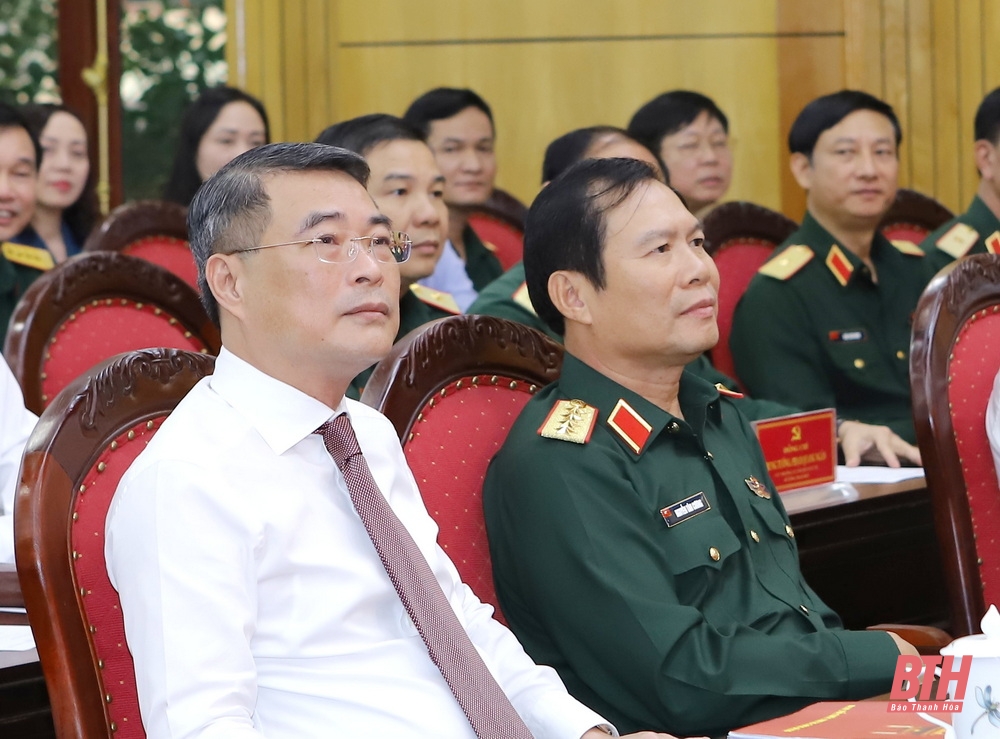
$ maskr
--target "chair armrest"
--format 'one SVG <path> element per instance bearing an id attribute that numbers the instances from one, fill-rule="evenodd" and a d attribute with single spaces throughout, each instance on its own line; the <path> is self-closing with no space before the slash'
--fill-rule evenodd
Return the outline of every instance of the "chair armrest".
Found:
<path id="1" fill-rule="evenodd" d="M 13 564 L 0 564 L 0 607 L 13 607 L 24 608 L 24 601 L 19 584 L 16 569 Z"/>
<path id="2" fill-rule="evenodd" d="M 949 634 L 941 629 L 929 626 L 905 624 L 880 624 L 868 627 L 868 630 L 887 631 L 895 633 L 915 647 L 920 654 L 939 654 L 941 648 L 950 643 L 953 639 Z"/>

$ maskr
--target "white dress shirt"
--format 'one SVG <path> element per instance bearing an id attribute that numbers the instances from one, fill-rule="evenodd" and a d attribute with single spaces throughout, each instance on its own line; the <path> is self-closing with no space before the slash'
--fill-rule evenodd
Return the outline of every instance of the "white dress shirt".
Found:
<path id="1" fill-rule="evenodd" d="M 451 294 L 461 311 L 465 313 L 477 297 L 478 293 L 466 271 L 466 265 L 449 239 L 445 244 L 440 257 L 433 273 L 427 277 L 420 279 L 418 283 L 430 288 Z"/>
<path id="2" fill-rule="evenodd" d="M 391 423 L 375 410 L 347 399 L 334 409 L 259 371 L 223 348 L 213 375 L 201 381 L 177 407 L 121 480 L 107 519 L 106 559 L 111 580 L 121 597 L 127 640 L 134 659 L 143 721 L 149 737 L 289 737 L 350 736 L 406 738 L 447 737 L 474 739 L 473 731 L 410 621 L 351 502 L 343 477 L 314 430 L 338 413 L 347 413 L 377 485 L 412 535 L 477 648 L 535 737 L 575 739 L 605 720 L 569 696 L 553 669 L 533 665 L 511 633 L 491 618 L 492 608 L 479 602 L 436 542 L 437 527 L 426 511 Z"/>
<path id="3" fill-rule="evenodd" d="M 14 563 L 13 518 L 14 500 L 24 448 L 28 438 L 38 418 L 25 408 L 22 392 L 6 362 L 0 356 L 0 563 Z"/>
<path id="4" fill-rule="evenodd" d="M 993 388 L 988 403 L 986 414 L 986 429 L 998 478 L 1000 481 L 1000 371 L 995 378 Z"/>

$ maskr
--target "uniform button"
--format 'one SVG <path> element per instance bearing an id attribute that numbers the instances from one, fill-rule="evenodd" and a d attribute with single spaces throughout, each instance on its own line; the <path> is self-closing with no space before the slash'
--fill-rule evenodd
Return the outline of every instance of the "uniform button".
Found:
<path id="1" fill-rule="evenodd" d="M 721 556 L 719 550 L 715 547 L 710 547 L 709 551 L 709 555 L 712 560 L 716 562 L 720 560 Z"/>
<path id="2" fill-rule="evenodd" d="M 714 459 L 714 457 L 711 452 L 707 451 L 706 450 L 705 457 L 706 459 L 710 461 Z"/>
<path id="3" fill-rule="evenodd" d="M 667 425 L 667 431 L 670 433 L 677 433 L 680 429 L 679 424 L 675 421 L 670 421 Z"/>
<path id="4" fill-rule="evenodd" d="M 760 538 L 756 531 L 752 529 L 751 528 L 750 532 L 750 536 L 754 542 L 758 542 L 759 544 Z"/>
<path id="5" fill-rule="evenodd" d="M 897 358 L 901 360 L 906 358 L 906 353 L 902 350 L 898 350 L 896 353 Z"/>
<path id="6" fill-rule="evenodd" d="M 790 525 L 786 524 L 785 527 L 785 531 L 788 536 L 792 538 L 796 537 L 795 536 L 793 528 Z"/>
<path id="7" fill-rule="evenodd" d="M 865 367 L 865 361 L 860 358 L 856 358 L 853 363 L 854 365 L 857 369 L 861 369 Z"/>
<path id="8" fill-rule="evenodd" d="M 808 607 L 803 604 L 799 606 L 800 609 L 804 614 L 809 615 L 810 611 Z"/>

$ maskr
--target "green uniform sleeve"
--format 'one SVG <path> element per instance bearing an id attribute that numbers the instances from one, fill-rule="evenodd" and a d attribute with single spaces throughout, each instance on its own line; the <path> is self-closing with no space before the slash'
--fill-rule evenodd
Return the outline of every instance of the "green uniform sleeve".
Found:
<path id="1" fill-rule="evenodd" d="M 755 421 L 798 413 L 800 409 L 780 403 L 750 397 L 746 393 L 743 398 L 733 398 L 733 402 L 748 419 Z M 713 384 L 720 384 L 732 391 L 741 392 L 741 388 L 737 382 L 714 367 L 706 355 L 702 354 L 693 362 L 686 366 L 686 370 Z"/>
<path id="2" fill-rule="evenodd" d="M 725 580 L 724 570 L 712 566 L 700 541 L 682 539 L 698 531 L 686 523 L 676 526 L 673 550 L 664 547 L 651 526 L 651 515 L 602 449 L 554 442 L 494 458 L 484 490 L 484 504 L 500 604 L 515 632 L 535 660 L 556 667 L 574 696 L 609 718 L 624 732 L 650 728 L 680 734 L 719 734 L 737 726 L 792 711 L 817 699 L 845 700 L 887 691 L 898 650 L 887 633 L 860 632 L 845 636 L 842 630 L 783 629 L 781 634 L 768 633 L 769 621 L 715 627 L 704 618 L 696 603 L 679 601 L 679 578 L 704 592 L 723 583 L 731 589 L 734 611 L 739 611 L 742 591 L 760 584 Z M 717 522 L 720 538 L 729 530 L 724 522 Z"/>
<path id="3" fill-rule="evenodd" d="M 753 396 L 808 410 L 837 406 L 835 390 L 830 381 L 831 371 L 823 365 L 825 353 L 809 323 L 809 312 L 799 297 L 785 282 L 758 274 L 742 297 L 735 311 L 730 346 L 738 376 Z"/>

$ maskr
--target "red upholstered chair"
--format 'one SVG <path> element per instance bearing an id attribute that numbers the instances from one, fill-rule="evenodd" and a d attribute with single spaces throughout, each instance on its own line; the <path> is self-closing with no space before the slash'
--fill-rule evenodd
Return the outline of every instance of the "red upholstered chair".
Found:
<path id="1" fill-rule="evenodd" d="M 38 278 L 25 292 L 14 311 L 4 346 L 5 356 L 24 392 L 26 407 L 39 414 L 62 387 L 100 361 L 124 351 L 155 346 L 165 346 L 217 354 L 221 345 L 218 330 L 207 316 L 194 290 L 181 279 L 148 261 L 112 252 L 96 252 L 74 256 Z"/>
<path id="2" fill-rule="evenodd" d="M 978 255 L 956 262 L 936 276 L 925 290 L 915 314 L 910 363 L 911 386 L 917 435 L 930 491 L 952 615 L 952 631 L 956 637 L 980 631 L 979 623 L 989 604 L 1000 603 L 1000 493 L 985 427 L 985 410 L 1000 363 L 1000 255 Z"/>
<path id="3" fill-rule="evenodd" d="M 176 203 L 162 201 L 146 200 L 127 203 L 115 208 L 85 242 L 83 251 L 117 251 L 155 263 L 180 277 L 197 290 L 197 268 L 188 244 L 187 209 Z"/>
<path id="4" fill-rule="evenodd" d="M 361 400 L 384 413 L 395 427 L 425 503 L 440 529 L 438 540 L 466 582 L 482 601 L 497 606 L 481 501 L 481 487 L 490 460 L 502 445 L 514 420 L 537 389 L 555 379 L 561 368 L 563 351 L 559 345 L 533 329 L 495 317 L 464 315 L 441 319 L 409 333 L 376 368 L 365 389 Z"/>
<path id="5" fill-rule="evenodd" d="M 952 218 L 954 214 L 937 200 L 913 190 L 902 188 L 897 191 L 896 198 L 880 224 L 879 228 L 890 241 L 907 241 L 917 245 L 931 232 Z"/>
<path id="6" fill-rule="evenodd" d="M 736 305 L 757 271 L 770 257 L 775 248 L 797 229 L 797 223 L 779 213 L 749 202 L 736 201 L 721 204 L 709 212 L 704 219 L 704 230 L 708 251 L 713 256 L 720 274 L 720 286 L 718 310 L 719 342 L 709 353 L 715 367 L 732 378 L 736 377 L 733 359 L 729 350 L 729 342 Z"/>
<path id="7" fill-rule="evenodd" d="M 119 479 L 182 397 L 214 367 L 214 357 L 171 349 L 151 349 L 120 355 L 67 386 L 45 411 L 28 442 L 15 504 L 15 542 L 20 584 L 49 694 L 56 733 L 61 739 L 140 738 L 145 736 L 139 713 L 133 663 L 125 641 L 119 598 L 109 582 L 104 559 L 104 521 Z"/>
<path id="8" fill-rule="evenodd" d="M 500 189 L 495 189 L 490 198 L 485 204 L 475 207 L 469 217 L 469 223 L 480 238 L 485 242 L 492 244 L 496 249 L 495 253 L 505 270 L 522 260 L 524 223 L 528 209 L 515 197 Z"/>

